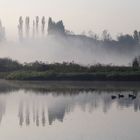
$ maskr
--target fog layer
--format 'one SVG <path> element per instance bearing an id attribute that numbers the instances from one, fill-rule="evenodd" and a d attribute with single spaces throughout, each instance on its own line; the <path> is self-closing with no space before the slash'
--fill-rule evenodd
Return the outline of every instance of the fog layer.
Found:
<path id="1" fill-rule="evenodd" d="M 0 55 L 2 58 L 5 57 L 9 57 L 13 59 L 15 59 L 21 62 L 30 62 L 38 60 L 38 61 L 42 61 L 51 63 L 56 62 L 64 62 L 62 61 L 69 62 L 74 61 L 75 63 L 84 64 L 84 65 L 100 63 L 105 64 L 109 64 L 111 63 L 117 65 L 127 65 L 131 62 L 133 58 L 139 54 L 139 49 L 135 47 L 135 50 L 129 52 L 128 49 L 126 52 L 112 48 L 96 45 L 81 39 L 76 39 L 60 37 L 50 36 L 48 36 L 44 39 L 42 39 L 34 41 L 27 41 L 23 43 L 17 42 L 19 43 L 13 42 L 7 42 L 0 44 Z"/>
<path id="2" fill-rule="evenodd" d="M 17 41 L 9 42 L 7 38 L 5 41 L 5 29 L 1 23 L 0 33 L 0 37 L 3 41 L 0 41 L 0 57 L 7 57 L 18 60 L 20 62 L 26 62 L 41 61 L 50 63 L 59 62 L 73 62 L 84 65 L 91 65 L 99 63 L 103 64 L 124 65 L 129 65 L 135 57 L 139 55 L 140 49 L 140 32 L 136 31 L 135 30 L 134 35 L 120 35 L 117 40 L 113 40 L 110 35 L 107 31 L 103 31 L 103 38 L 99 39 L 94 33 L 89 37 L 85 35 L 76 35 L 69 31 L 65 29 L 63 21 L 54 22 L 50 17 L 48 23 L 48 31 L 46 32 L 45 24 L 46 24 L 44 15 L 40 23 L 38 15 L 33 21 L 33 27 L 30 26 L 30 18 L 26 16 L 25 23 L 25 36 L 24 33 L 24 22 L 21 16 L 19 19 L 18 32 L 19 40 Z M 41 25 L 41 32 L 40 29 L 39 22 Z"/>

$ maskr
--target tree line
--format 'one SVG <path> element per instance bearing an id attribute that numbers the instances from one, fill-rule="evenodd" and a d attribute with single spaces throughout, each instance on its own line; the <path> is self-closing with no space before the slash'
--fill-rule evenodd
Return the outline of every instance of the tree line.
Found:
<path id="1" fill-rule="evenodd" d="M 54 63 L 49 64 L 41 61 L 37 61 L 30 63 L 23 63 L 23 64 L 18 62 L 18 61 L 10 59 L 11 58 L 0 58 L 0 72 L 5 72 L 22 71 L 37 71 L 39 72 L 48 71 L 60 73 L 76 73 L 74 72 L 80 73 L 85 72 L 89 73 L 96 72 L 103 72 L 120 71 L 130 71 L 135 70 L 136 67 L 139 71 L 140 69 L 140 57 L 136 57 L 132 62 L 132 65 L 130 66 L 119 66 L 107 65 L 97 64 L 88 66 L 84 66 L 77 64 L 73 62 Z"/>
<path id="2" fill-rule="evenodd" d="M 117 46 L 124 47 L 124 48 L 128 46 L 140 46 L 140 31 L 136 30 L 132 33 L 134 34 L 119 34 L 114 40 L 110 33 L 106 30 L 103 31 L 101 37 L 97 34 L 92 31 L 89 31 L 88 34 L 83 33 L 81 34 L 76 34 L 72 31 L 66 29 L 64 24 L 62 20 L 61 20 L 57 22 L 53 21 L 54 20 L 50 17 L 48 20 L 47 30 L 45 27 L 46 27 L 46 20 L 45 16 L 42 16 L 41 18 L 38 16 L 31 20 L 32 19 L 28 16 L 25 17 L 25 21 L 21 15 L 18 20 L 18 33 L 19 39 L 21 42 L 24 38 L 28 39 L 32 34 L 32 38 L 36 38 L 39 36 L 39 32 L 41 32 L 42 36 L 51 35 L 59 35 L 76 38 L 84 39 L 89 41 L 90 39 L 91 43 L 96 43 L 97 45 L 110 46 L 116 47 Z M 5 38 L 5 27 L 3 27 L 1 20 L 0 23 L 0 41 L 4 40 Z M 25 32 L 25 36 L 24 33 Z M 24 30 L 25 28 L 25 31 Z"/>

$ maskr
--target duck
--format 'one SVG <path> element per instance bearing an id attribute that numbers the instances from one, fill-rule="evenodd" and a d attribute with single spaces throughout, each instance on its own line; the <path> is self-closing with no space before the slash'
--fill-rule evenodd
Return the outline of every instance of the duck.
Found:
<path id="1" fill-rule="evenodd" d="M 119 98 L 124 98 L 124 95 L 120 94 L 119 95 L 118 94 Z"/>
<path id="2" fill-rule="evenodd" d="M 112 95 L 111 97 L 113 100 L 117 98 L 115 95 Z"/>
<path id="3" fill-rule="evenodd" d="M 130 94 L 129 93 L 129 98 L 134 99 L 132 100 L 136 99 L 136 95 Z"/>

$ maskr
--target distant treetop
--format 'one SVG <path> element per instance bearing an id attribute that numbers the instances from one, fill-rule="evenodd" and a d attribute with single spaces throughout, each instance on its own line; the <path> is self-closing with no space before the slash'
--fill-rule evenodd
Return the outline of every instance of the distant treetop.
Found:
<path id="1" fill-rule="evenodd" d="M 55 23 L 50 16 L 48 23 L 48 34 L 65 34 L 65 28 L 62 20 Z"/>

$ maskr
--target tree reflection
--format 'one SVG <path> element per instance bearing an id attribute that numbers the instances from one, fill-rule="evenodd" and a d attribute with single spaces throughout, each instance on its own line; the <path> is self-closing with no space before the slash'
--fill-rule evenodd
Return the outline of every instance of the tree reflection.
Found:
<path id="1" fill-rule="evenodd" d="M 56 119 L 62 122 L 63 122 L 63 121 L 65 114 L 65 110 L 66 110 L 65 106 L 60 106 L 57 104 L 58 105 L 48 108 L 48 113 L 49 125 L 52 125 L 53 121 L 57 120 Z"/>
<path id="2" fill-rule="evenodd" d="M 26 126 L 26 127 L 34 125 L 38 127 L 44 127 L 48 125 L 53 125 L 51 124 L 58 122 L 56 121 L 62 122 L 64 121 L 66 114 L 67 116 L 70 112 L 72 113 L 74 112 L 76 108 L 78 108 L 82 111 L 91 113 L 97 110 L 102 109 L 102 112 L 106 113 L 115 105 L 119 111 L 123 108 L 130 108 L 134 110 L 136 112 L 140 110 L 140 93 L 138 90 L 120 91 L 98 91 L 94 90 L 96 91 L 76 91 L 77 93 L 66 92 L 64 93 L 50 92 L 45 94 L 44 92 L 42 93 L 34 94 L 34 91 L 28 93 L 26 90 L 26 94 L 21 97 L 19 95 L 19 100 L 18 98 L 17 102 L 19 101 L 18 107 L 18 111 L 19 125 L 22 126 Z M 2 97 L 7 95 L 8 96 L 7 94 L 0 94 L 0 120 L 1 122 L 5 111 L 6 104 L 5 101 Z M 135 98 L 131 98 L 130 95 L 133 95 L 137 97 Z M 114 96 L 117 98 L 112 99 L 112 96 Z M 25 93 L 24 89 L 23 92 Z M 121 99 L 120 97 L 121 94 Z M 7 112 L 8 113 L 9 109 Z"/>
<path id="3" fill-rule="evenodd" d="M 27 103 L 26 110 L 26 124 L 27 126 L 30 125 L 30 114 L 29 109 L 29 105 Z"/>
<path id="4" fill-rule="evenodd" d="M 43 106 L 42 113 L 42 125 L 45 126 L 46 125 L 46 121 L 45 110 Z"/>
<path id="5" fill-rule="evenodd" d="M 2 121 L 3 115 L 5 114 L 6 104 L 4 99 L 0 99 L 0 124 Z"/>
<path id="6" fill-rule="evenodd" d="M 19 104 L 19 115 L 18 113 L 19 121 L 19 125 L 22 126 L 24 121 L 23 110 L 23 104 L 22 100 Z"/>

